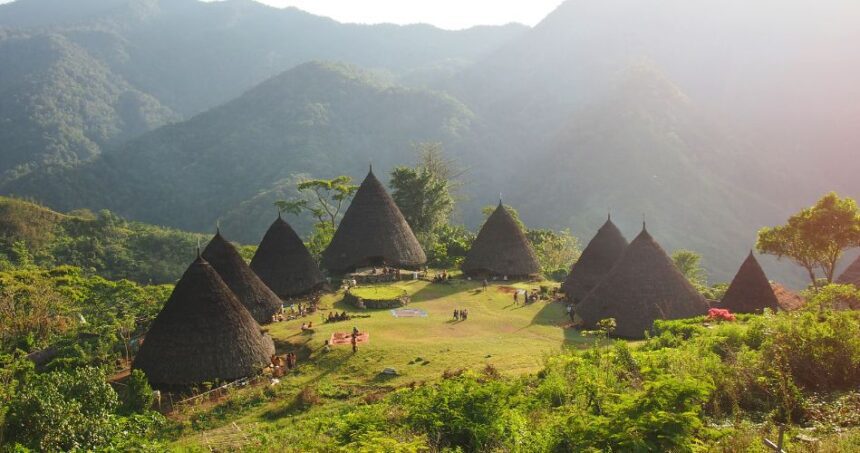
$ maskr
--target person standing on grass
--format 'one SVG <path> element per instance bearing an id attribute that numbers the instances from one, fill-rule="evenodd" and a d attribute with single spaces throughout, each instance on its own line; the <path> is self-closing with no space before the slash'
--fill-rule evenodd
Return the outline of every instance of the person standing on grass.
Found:
<path id="1" fill-rule="evenodd" d="M 514 304 L 517 305 L 518 305 L 518 302 L 519 290 L 515 290 L 513 296 L 514 300 Z"/>

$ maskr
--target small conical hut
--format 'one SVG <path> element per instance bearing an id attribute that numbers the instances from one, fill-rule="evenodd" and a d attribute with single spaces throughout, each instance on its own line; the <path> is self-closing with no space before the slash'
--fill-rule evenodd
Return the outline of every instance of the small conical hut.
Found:
<path id="1" fill-rule="evenodd" d="M 728 310 L 734 313 L 762 313 L 765 308 L 776 310 L 780 308 L 779 302 L 769 281 L 759 263 L 751 251 L 734 278 L 724 296 L 717 306 Z"/>
<path id="2" fill-rule="evenodd" d="M 271 322 L 272 316 L 281 309 L 281 301 L 273 291 L 266 286 L 242 258 L 234 246 L 221 235 L 219 230 L 203 251 L 202 256 L 216 271 L 225 283 L 258 323 L 265 324 Z"/>
<path id="3" fill-rule="evenodd" d="M 426 255 L 399 209 L 380 181 L 376 178 L 371 169 L 357 191 L 340 224 L 330 244 L 323 254 L 322 261 L 323 266 L 333 272 L 344 273 L 360 267 L 386 265 L 405 268 L 416 268 L 426 263 Z"/>
<path id="4" fill-rule="evenodd" d="M 501 202 L 483 225 L 465 258 L 461 267 L 462 271 L 469 276 L 507 276 L 511 278 L 517 278 L 534 276 L 540 274 L 540 267 L 535 253 L 520 226 L 504 207 Z"/>
<path id="5" fill-rule="evenodd" d="M 269 288 L 282 298 L 286 298 L 303 295 L 319 288 L 324 282 L 323 276 L 316 262 L 296 232 L 279 214 L 278 218 L 274 221 L 265 234 L 257 250 L 250 263 L 250 267 Z"/>
<path id="6" fill-rule="evenodd" d="M 609 217 L 605 224 L 601 227 L 582 253 L 580 257 L 572 267 L 571 271 L 563 283 L 561 288 L 571 302 L 577 303 L 583 300 L 600 282 L 608 273 L 621 256 L 629 243 Z"/>
<path id="7" fill-rule="evenodd" d="M 630 244 L 608 274 L 577 307 L 576 312 L 583 320 L 587 327 L 594 327 L 601 319 L 616 318 L 615 336 L 630 338 L 642 338 L 645 332 L 651 330 L 654 320 L 688 318 L 706 314 L 709 306 L 705 300 L 681 273 L 663 249 L 651 236 L 643 226 L 642 232 Z"/>
<path id="8" fill-rule="evenodd" d="M 152 385 L 159 388 L 184 387 L 204 382 L 229 381 L 255 374 L 269 363 L 274 350 L 272 340 L 261 332 L 258 324 L 223 281 L 213 267 L 199 256 L 189 267 L 176 285 L 173 292 L 149 329 L 134 361 L 133 368 L 144 371 Z"/>
<path id="9" fill-rule="evenodd" d="M 859 288 L 860 288 L 860 257 L 859 257 L 837 278 L 836 283 L 843 284 L 852 284 Z"/>

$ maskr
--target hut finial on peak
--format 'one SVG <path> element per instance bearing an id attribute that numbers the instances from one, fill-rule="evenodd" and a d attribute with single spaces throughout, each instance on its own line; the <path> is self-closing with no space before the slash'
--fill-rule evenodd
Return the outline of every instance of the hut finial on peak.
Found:
<path id="1" fill-rule="evenodd" d="M 502 192 L 499 192 L 499 206 L 501 206 L 503 205 L 503 201 Z"/>
<path id="2" fill-rule="evenodd" d="M 201 257 L 201 250 L 200 243 L 200 239 L 198 236 L 197 241 L 196 251 L 197 259 L 200 259 Z"/>
<path id="3" fill-rule="evenodd" d="M 373 174 L 372 162 L 372 158 L 369 162 L 369 174 Z"/>
<path id="4" fill-rule="evenodd" d="M 611 211 L 608 211 L 607 217 L 607 221 L 611 221 Z"/>
<path id="5" fill-rule="evenodd" d="M 220 219 L 219 219 L 217 220 L 216 221 L 216 235 L 220 235 Z"/>
<path id="6" fill-rule="evenodd" d="M 643 231 L 647 231 L 646 218 L 644 212 L 643 214 L 643 219 L 642 223 L 643 227 Z"/>

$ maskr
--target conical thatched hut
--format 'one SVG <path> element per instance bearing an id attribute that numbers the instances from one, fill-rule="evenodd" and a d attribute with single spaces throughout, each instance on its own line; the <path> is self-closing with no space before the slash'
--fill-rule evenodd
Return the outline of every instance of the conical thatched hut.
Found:
<path id="1" fill-rule="evenodd" d="M 416 268 L 426 263 L 426 255 L 399 209 L 380 181 L 376 178 L 371 169 L 357 191 L 322 259 L 323 266 L 334 272 L 347 272 L 356 268 L 374 265 L 387 265 L 406 268 Z"/>
<path id="2" fill-rule="evenodd" d="M 279 216 L 266 232 L 249 266 L 269 288 L 282 298 L 288 298 L 305 294 L 319 288 L 323 283 L 323 276 L 317 264 L 298 235 L 288 223 Z"/>
<path id="3" fill-rule="evenodd" d="M 540 267 L 535 253 L 521 228 L 500 201 L 499 205 L 489 217 L 479 232 L 464 260 L 461 267 L 464 273 L 470 276 L 507 276 L 511 278 L 517 278 L 534 276 L 540 274 Z"/>
<path id="4" fill-rule="evenodd" d="M 859 257 L 837 278 L 836 283 L 843 284 L 852 284 L 859 288 L 860 288 L 860 257 Z"/>
<path id="5" fill-rule="evenodd" d="M 218 273 L 224 282 L 233 292 L 258 323 L 265 324 L 271 322 L 271 318 L 281 307 L 281 300 L 260 279 L 245 262 L 233 245 L 224 238 L 219 230 L 206 247 L 202 256 Z"/>
<path id="6" fill-rule="evenodd" d="M 561 287 L 571 302 L 577 303 L 583 300 L 600 282 L 608 273 L 622 255 L 629 243 L 609 217 L 605 224 L 599 229 L 597 233 L 587 246 L 576 263 L 572 267 L 570 272 Z"/>
<path id="7" fill-rule="evenodd" d="M 751 251 L 749 255 L 743 263 L 724 296 L 718 305 L 719 308 L 727 309 L 735 313 L 762 313 L 765 308 L 776 310 L 780 307 L 779 302 L 769 281 L 759 263 Z"/>
<path id="8" fill-rule="evenodd" d="M 608 274 L 577 307 L 576 312 L 588 327 L 593 327 L 602 319 L 615 318 L 617 327 L 613 335 L 629 338 L 642 338 L 645 332 L 650 330 L 655 320 L 688 318 L 705 314 L 709 305 L 676 267 L 671 259 L 643 226 L 642 232 L 630 244 Z"/>
<path id="9" fill-rule="evenodd" d="M 259 325 L 222 280 L 212 266 L 199 256 L 189 267 L 176 285 L 172 294 L 152 324 L 134 361 L 133 367 L 144 371 L 152 385 L 163 388 L 179 387 L 218 380 L 229 381 L 254 374 L 268 364 L 275 348 L 270 338 L 261 333 Z"/>

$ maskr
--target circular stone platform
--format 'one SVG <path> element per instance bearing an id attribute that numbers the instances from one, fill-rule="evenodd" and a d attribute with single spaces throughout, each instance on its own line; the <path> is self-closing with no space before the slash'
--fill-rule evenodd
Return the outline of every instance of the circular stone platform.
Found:
<path id="1" fill-rule="evenodd" d="M 348 303 L 357 308 L 386 309 L 398 308 L 407 305 L 410 299 L 408 294 L 405 290 L 398 288 L 382 286 L 369 286 L 367 287 L 355 287 L 348 290 L 344 295 L 344 300 Z"/>

